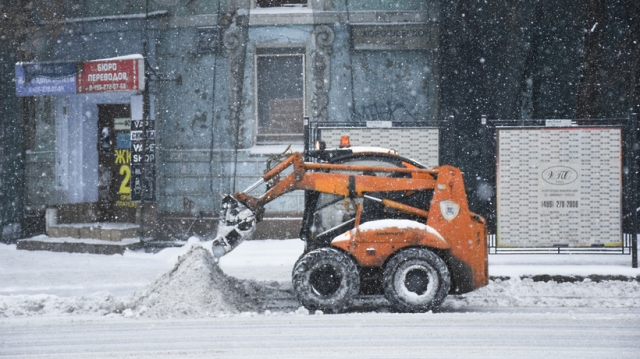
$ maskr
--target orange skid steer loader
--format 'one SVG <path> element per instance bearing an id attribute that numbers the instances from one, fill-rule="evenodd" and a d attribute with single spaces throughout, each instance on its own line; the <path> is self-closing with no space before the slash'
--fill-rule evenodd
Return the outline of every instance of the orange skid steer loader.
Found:
<path id="1" fill-rule="evenodd" d="M 253 233 L 257 222 L 261 220 L 265 205 L 286 193 L 297 190 L 305 190 L 305 209 L 300 236 L 306 243 L 305 251 L 295 265 L 292 274 L 293 288 L 298 299 L 309 310 L 339 312 L 348 308 L 356 295 L 383 294 L 398 311 L 423 312 L 439 307 L 448 293 L 464 293 L 486 285 L 488 280 L 485 219 L 469 210 L 462 175 L 459 168 L 444 166 L 428 169 L 416 162 L 398 155 L 392 150 L 352 147 L 333 150 L 310 151 L 309 156 L 315 162 L 305 162 L 301 153 L 294 153 L 266 173 L 261 180 L 243 192 L 224 198 L 217 236 L 213 244 L 214 255 L 218 258 L 232 250 Z M 267 191 L 257 198 L 247 194 L 267 182 Z M 290 167 L 292 171 L 284 177 L 283 171 Z"/>

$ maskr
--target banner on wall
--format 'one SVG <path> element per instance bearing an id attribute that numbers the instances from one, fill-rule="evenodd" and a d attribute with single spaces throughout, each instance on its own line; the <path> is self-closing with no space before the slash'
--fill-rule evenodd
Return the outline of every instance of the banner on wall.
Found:
<path id="1" fill-rule="evenodd" d="M 50 63 L 28 64 L 19 63 L 15 65 L 16 77 L 16 96 L 33 96 L 84 93 L 97 93 L 127 91 L 143 91 L 145 87 L 144 64 L 143 55 L 135 54 L 125 56 L 91 61 L 82 63 Z"/>
<path id="2" fill-rule="evenodd" d="M 351 42 L 353 49 L 358 50 L 432 50 L 438 47 L 438 26 L 436 22 L 428 22 L 424 23 L 405 23 L 383 24 L 374 24 L 368 23 L 351 25 L 350 30 Z"/>
<path id="3" fill-rule="evenodd" d="M 76 63 L 54 63 L 32 64 L 22 64 L 20 63 L 15 65 L 16 78 L 16 92 L 17 96 L 29 96 L 52 95 L 71 94 L 76 93 Z"/>
<path id="4" fill-rule="evenodd" d="M 564 128 L 560 129 L 498 129 L 497 208 L 498 219 L 497 228 L 498 247 L 618 247 L 622 245 L 622 131 L 618 128 Z"/>
<path id="5" fill-rule="evenodd" d="M 150 115 L 147 120 L 144 120 L 143 110 L 144 100 L 142 95 L 135 95 L 131 97 L 132 111 L 132 117 L 130 125 L 130 129 L 131 177 L 131 201 L 155 201 L 156 197 L 155 177 L 155 151 L 156 147 L 155 142 L 155 123 L 153 113 L 153 96 L 149 96 Z"/>
<path id="6" fill-rule="evenodd" d="M 140 55 L 132 55 L 128 56 L 98 60 L 82 63 L 77 74 L 77 93 L 83 93 L 107 92 L 122 91 L 140 91 L 144 90 L 144 58 Z"/>
<path id="7" fill-rule="evenodd" d="M 371 121 L 367 123 L 367 127 L 323 127 L 319 128 L 320 136 L 321 140 L 325 142 L 328 147 L 337 147 L 342 136 L 349 136 L 352 145 L 357 146 L 372 146 L 393 149 L 402 154 L 410 154 L 412 159 L 417 161 L 429 168 L 437 167 L 439 164 L 440 130 L 436 128 L 404 127 L 392 127 L 392 122 L 382 121 Z"/>

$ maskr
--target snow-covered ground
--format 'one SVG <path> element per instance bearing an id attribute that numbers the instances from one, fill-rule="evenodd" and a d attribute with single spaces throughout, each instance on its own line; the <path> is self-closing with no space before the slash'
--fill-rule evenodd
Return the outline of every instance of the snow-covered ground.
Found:
<path id="1" fill-rule="evenodd" d="M 185 254 L 198 241 L 193 238 L 185 246 L 177 248 L 168 248 L 154 254 L 141 251 L 128 251 L 121 255 L 103 255 L 16 250 L 16 245 L 0 244 L 0 296 L 13 295 L 50 294 L 61 296 L 83 296 L 107 293 L 117 296 L 127 296 L 147 285 L 173 267 L 180 256 Z M 249 279 L 265 281 L 289 281 L 293 265 L 303 251 L 304 243 L 299 240 L 266 240 L 262 241 L 247 241 L 235 250 L 220 260 L 220 265 L 224 272 L 240 279 Z M 212 242 L 204 242 L 204 246 L 210 248 Z"/>
<path id="2" fill-rule="evenodd" d="M 566 283 L 535 281 L 529 277 L 542 274 L 585 277 L 596 275 L 640 277 L 640 270 L 631 268 L 629 255 L 490 255 L 490 275 L 496 278 L 487 286 L 466 295 L 448 297 L 439 313 L 413 314 L 393 314 L 383 298 L 359 302 L 350 314 L 320 315 L 299 307 L 289 285 L 291 269 L 304 248 L 300 240 L 247 241 L 215 265 L 207 249 L 212 243 L 198 243 L 193 239 L 182 248 L 168 248 L 156 254 L 130 251 L 120 256 L 20 251 L 13 245 L 0 245 L 0 357 L 84 358 L 89 357 L 266 357 L 337 357 L 366 358 L 421 357 L 508 358 L 516 357 L 635 358 L 640 351 L 640 283 L 636 280 L 580 280 Z"/>
<path id="3" fill-rule="evenodd" d="M 0 245 L 0 316 L 60 315 L 69 313 L 82 314 L 115 314 L 131 307 L 133 293 L 147 289 L 152 282 L 172 269 L 180 256 L 184 256 L 193 246 L 202 246 L 210 248 L 211 242 L 200 243 L 193 237 L 184 247 L 165 249 L 156 254 L 130 250 L 123 255 L 98 255 L 16 250 L 15 245 Z M 574 282 L 566 283 L 536 281 L 527 277 L 541 274 L 571 276 L 607 275 L 633 277 L 640 276 L 640 269 L 631 268 L 629 255 L 490 255 L 490 275 L 497 278 L 486 287 L 461 296 L 449 296 L 443 306 L 444 310 L 458 310 L 463 308 L 556 307 L 640 308 L 640 284 L 637 280 L 625 281 L 593 281 L 588 278 Z M 220 260 L 219 266 L 225 274 L 256 290 L 255 281 L 272 296 L 270 305 L 254 306 L 254 310 L 276 307 L 278 299 L 284 311 L 296 305 L 289 283 L 292 267 L 303 250 L 303 242 L 296 240 L 266 240 L 262 241 L 248 241 Z M 184 282 L 196 282 L 196 288 L 202 280 L 188 273 L 179 279 Z M 373 307 L 385 305 L 373 303 Z M 123 314 L 137 314 L 130 311 Z"/>

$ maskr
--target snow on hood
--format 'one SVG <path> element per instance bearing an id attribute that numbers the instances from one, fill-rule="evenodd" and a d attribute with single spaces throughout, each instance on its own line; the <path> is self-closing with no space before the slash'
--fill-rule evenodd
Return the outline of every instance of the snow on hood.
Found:
<path id="1" fill-rule="evenodd" d="M 353 154 L 370 153 L 380 153 L 385 154 L 398 155 L 397 151 L 390 149 L 381 147 L 367 146 L 348 146 L 350 147 L 345 147 L 328 149 L 327 151 L 346 150 L 351 150 Z"/>
<path id="2" fill-rule="evenodd" d="M 382 220 L 371 221 L 359 225 L 359 230 L 361 231 L 380 230 L 388 228 L 398 228 L 402 229 L 411 228 L 420 229 L 434 235 L 443 240 L 444 239 L 433 227 L 414 221 L 403 219 L 384 219 Z M 331 243 L 350 240 L 352 235 L 355 233 L 355 228 L 336 237 L 332 241 Z"/>
<path id="3" fill-rule="evenodd" d="M 360 153 L 385 153 L 389 154 L 396 155 L 398 154 L 396 150 L 379 147 L 356 146 L 355 146 L 351 147 L 346 148 L 351 149 L 353 154 Z"/>

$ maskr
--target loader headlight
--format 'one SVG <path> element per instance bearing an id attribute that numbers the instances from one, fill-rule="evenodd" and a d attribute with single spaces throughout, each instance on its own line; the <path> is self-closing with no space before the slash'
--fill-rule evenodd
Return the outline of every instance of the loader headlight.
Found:
<path id="1" fill-rule="evenodd" d="M 441 213 L 444 219 L 448 221 L 450 221 L 454 219 L 459 214 L 460 206 L 454 202 L 447 200 L 440 202 L 440 207 Z"/>

